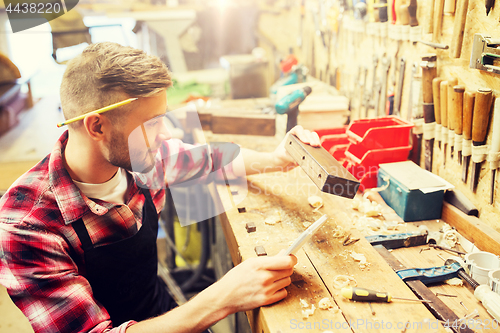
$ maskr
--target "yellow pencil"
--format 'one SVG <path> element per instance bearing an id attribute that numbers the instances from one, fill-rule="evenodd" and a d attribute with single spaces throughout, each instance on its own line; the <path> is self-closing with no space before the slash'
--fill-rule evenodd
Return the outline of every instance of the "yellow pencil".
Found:
<path id="1" fill-rule="evenodd" d="M 125 100 L 99 109 L 94 111 L 89 112 L 84 114 L 70 119 L 63 122 L 57 124 L 57 127 L 61 127 L 68 124 L 84 119 L 88 114 L 95 113 L 102 113 L 116 108 L 130 103 L 138 99 L 139 98 L 132 98 Z"/>

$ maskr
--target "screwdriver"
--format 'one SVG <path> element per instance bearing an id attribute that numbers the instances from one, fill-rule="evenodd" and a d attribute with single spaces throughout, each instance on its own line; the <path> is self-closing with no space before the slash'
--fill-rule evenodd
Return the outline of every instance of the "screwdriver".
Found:
<path id="1" fill-rule="evenodd" d="M 380 292 L 362 288 L 354 287 L 350 287 L 348 288 L 342 288 L 341 295 L 346 298 L 356 301 L 381 302 L 391 302 L 392 299 L 406 300 L 411 301 L 416 301 L 420 302 L 433 303 L 430 300 L 412 299 L 396 297 L 392 297 L 389 292 Z"/>

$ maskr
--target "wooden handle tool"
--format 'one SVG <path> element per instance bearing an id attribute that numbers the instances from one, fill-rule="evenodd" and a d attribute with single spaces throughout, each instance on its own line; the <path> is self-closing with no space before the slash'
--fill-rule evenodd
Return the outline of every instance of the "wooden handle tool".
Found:
<path id="1" fill-rule="evenodd" d="M 410 19 L 409 13 L 408 10 L 408 5 L 406 2 L 402 2 L 402 3 L 399 8 L 398 13 L 398 19 L 401 25 L 409 25 Z"/>
<path id="2" fill-rule="evenodd" d="M 422 81 L 423 103 L 424 122 L 427 124 L 434 123 L 435 119 L 433 96 L 433 80 L 437 75 L 437 67 L 436 65 L 437 55 L 432 53 L 423 56 L 421 65 L 422 69 Z M 425 151 L 425 169 L 428 171 L 432 171 L 432 163 L 434 140 L 434 133 L 432 133 L 432 137 L 426 139 L 426 127 L 424 127 Z"/>
<path id="3" fill-rule="evenodd" d="M 436 0 L 435 2 L 434 17 L 433 21 L 434 25 L 433 30 L 433 36 L 432 41 L 436 43 L 438 42 L 440 37 L 441 37 L 442 24 L 443 20 L 444 6 L 445 0 Z"/>
<path id="4" fill-rule="evenodd" d="M 448 135 L 449 133 L 448 141 L 450 149 L 450 158 L 453 158 L 454 146 L 454 133 L 456 121 L 454 107 L 454 94 L 453 87 L 458 84 L 458 80 L 456 78 L 448 79 L 447 95 L 448 101 L 447 100 L 448 116 Z"/>
<path id="5" fill-rule="evenodd" d="M 440 100 L 441 120 L 442 130 L 443 152 L 443 167 L 445 167 L 446 161 L 446 151 L 448 139 L 448 112 L 447 105 L 448 81 L 444 80 L 440 82 Z"/>
<path id="6" fill-rule="evenodd" d="M 454 14 L 455 12 L 456 4 L 456 0 L 445 0 L 444 9 L 444 13 L 450 15 Z"/>
<path id="7" fill-rule="evenodd" d="M 495 98 L 493 114 L 492 133 L 492 140 L 490 154 L 493 155 L 497 155 L 500 151 L 500 98 Z M 493 204 L 494 200 L 495 181 L 496 171 L 498 167 L 499 163 L 496 156 L 491 156 L 494 158 L 490 161 L 491 177 L 491 185 L 490 200 L 490 204 Z"/>
<path id="8" fill-rule="evenodd" d="M 418 22 L 416 12 L 417 14 L 417 0 L 410 0 L 410 3 L 408 7 L 408 11 L 410 16 L 410 26 L 413 27 L 418 26 Z"/>
<path id="9" fill-rule="evenodd" d="M 475 92 L 464 92 L 463 115 L 463 136 L 464 140 L 472 140 L 472 125 L 473 111 L 475 100 Z M 462 180 L 465 184 L 467 181 L 468 169 L 470 162 L 471 157 L 470 152 L 466 152 L 465 148 L 463 152 L 462 173 Z"/>
<path id="10" fill-rule="evenodd" d="M 491 147 L 490 154 L 492 158 L 490 161 L 491 177 L 490 205 L 492 205 L 495 198 L 495 177 L 499 163 L 497 155 L 500 151 L 500 98 L 496 97 L 493 109 L 493 124 L 491 128 L 493 132 L 493 137 L 491 141 Z"/>
<path id="11" fill-rule="evenodd" d="M 441 107 L 440 102 L 441 104 L 440 91 L 440 85 L 444 80 L 444 79 L 440 77 L 435 77 L 432 82 L 433 98 L 434 103 L 435 119 L 437 124 L 441 124 Z"/>
<path id="12" fill-rule="evenodd" d="M 457 153 L 458 160 L 461 165 L 462 161 L 462 139 L 461 139 L 463 132 L 463 95 L 465 91 L 465 87 L 461 85 L 458 85 L 453 87 L 454 116 L 455 116 L 455 128 L 456 139 L 458 135 L 461 140 L 455 142 L 455 149 Z"/>
<path id="13" fill-rule="evenodd" d="M 450 58 L 460 58 L 465 27 L 466 20 L 467 16 L 468 6 L 469 0 L 458 0 L 453 32 L 451 41 L 450 52 Z"/>
<path id="14" fill-rule="evenodd" d="M 492 97 L 492 89 L 488 88 L 480 88 L 476 93 L 473 116 L 472 127 L 472 144 L 476 147 L 485 145 L 489 120 L 490 116 Z M 481 168 L 481 162 L 474 162 L 473 160 L 471 190 L 475 192 L 477 185 Z"/>
<path id="15" fill-rule="evenodd" d="M 427 34 L 432 33 L 433 31 L 433 27 L 434 13 L 435 5 L 434 0 L 431 0 L 429 5 L 430 7 L 428 15 L 429 13 L 429 15 L 426 21 L 426 23 L 424 29 L 424 33 Z"/>
<path id="16" fill-rule="evenodd" d="M 440 102 L 441 104 L 440 95 L 440 84 L 443 80 L 443 78 L 439 77 L 433 79 L 432 83 L 433 97 L 434 106 L 434 110 L 436 125 L 436 139 L 438 143 L 439 148 L 441 148 L 441 107 Z"/>

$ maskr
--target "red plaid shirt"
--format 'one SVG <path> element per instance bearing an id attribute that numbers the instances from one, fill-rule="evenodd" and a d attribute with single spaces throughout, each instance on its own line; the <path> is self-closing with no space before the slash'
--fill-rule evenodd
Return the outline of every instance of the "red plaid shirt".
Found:
<path id="1" fill-rule="evenodd" d="M 82 217 L 94 245 L 108 244 L 133 235 L 141 226 L 142 210 L 145 200 L 134 180 L 136 174 L 128 173 L 128 187 L 126 195 L 126 204 L 115 204 L 87 198 L 73 182 L 63 165 L 62 154 L 69 135 L 65 131 L 50 154 L 17 180 L 0 200 L 0 283 L 6 287 L 11 298 L 29 320 L 35 332 L 122 332 L 135 322 L 112 323 L 106 309 L 93 298 L 92 290 L 85 276 L 83 250 L 71 223 Z M 211 151 L 196 149 L 194 154 L 188 150 L 193 147 L 178 140 L 168 140 L 162 149 L 175 157 L 160 162 L 170 184 L 207 174 L 218 168 L 216 161 L 222 161 L 222 153 L 216 149 Z M 165 189 L 150 190 L 153 200 L 158 212 L 162 209 L 165 199 Z"/>

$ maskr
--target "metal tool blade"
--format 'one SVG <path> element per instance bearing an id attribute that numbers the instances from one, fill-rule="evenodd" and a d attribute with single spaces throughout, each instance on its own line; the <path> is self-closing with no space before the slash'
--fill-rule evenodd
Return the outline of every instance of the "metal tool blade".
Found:
<path id="1" fill-rule="evenodd" d="M 490 205 L 492 205 L 494 201 L 495 182 L 496 170 L 496 169 L 492 169 L 494 170 L 491 170 L 491 186 L 490 201 Z"/>
<path id="2" fill-rule="evenodd" d="M 462 180 L 465 184 L 467 182 L 468 170 L 470 162 L 470 160 L 471 156 L 463 156 L 462 171 Z"/>
<path id="3" fill-rule="evenodd" d="M 477 163 L 473 162 L 472 167 L 471 180 L 471 184 L 470 188 L 472 192 L 475 192 L 476 190 L 479 179 L 479 175 L 481 170 L 481 163 Z"/>

